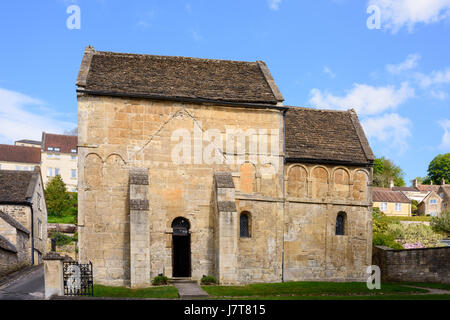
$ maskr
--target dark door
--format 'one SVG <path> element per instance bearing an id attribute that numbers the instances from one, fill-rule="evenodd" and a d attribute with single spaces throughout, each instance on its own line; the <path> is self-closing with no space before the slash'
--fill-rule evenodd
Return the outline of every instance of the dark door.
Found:
<path id="1" fill-rule="evenodd" d="M 173 231 L 172 240 L 172 250 L 173 272 L 173 277 L 191 277 L 191 261 L 190 238 L 190 232 L 189 234 L 190 225 L 188 220 L 184 218 L 179 217 L 174 220 L 172 224 Z"/>
<path id="2" fill-rule="evenodd" d="M 173 277 L 191 277 L 190 245 L 190 234 L 186 235 L 173 235 Z"/>

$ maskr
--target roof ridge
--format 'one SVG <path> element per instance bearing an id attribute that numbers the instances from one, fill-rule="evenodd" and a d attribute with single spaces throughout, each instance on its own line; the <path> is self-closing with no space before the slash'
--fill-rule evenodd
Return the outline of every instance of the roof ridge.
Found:
<path id="1" fill-rule="evenodd" d="M 225 62 L 242 63 L 246 63 L 257 64 L 258 60 L 256 61 L 234 60 L 230 59 L 226 59 L 206 58 L 194 57 L 166 55 L 153 54 L 133 53 L 128 53 L 108 51 L 95 51 L 94 49 L 93 54 L 96 55 L 114 55 L 128 57 L 143 57 L 164 58 L 183 59 L 190 60 L 194 60 L 214 62 Z"/>
<path id="2" fill-rule="evenodd" d="M 351 111 L 349 110 L 341 110 L 329 109 L 325 109 L 317 107 L 307 107 L 299 106 L 285 105 L 286 108 L 295 109 L 300 109 L 309 111 L 324 112 L 329 112 L 344 113 L 348 113 Z"/>

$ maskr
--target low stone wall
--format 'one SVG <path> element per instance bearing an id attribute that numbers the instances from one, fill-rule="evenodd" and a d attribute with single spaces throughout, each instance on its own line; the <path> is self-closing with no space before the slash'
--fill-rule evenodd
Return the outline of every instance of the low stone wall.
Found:
<path id="1" fill-rule="evenodd" d="M 2 250 L 4 249 L 0 248 L 0 278 L 20 269 L 28 265 L 26 261 L 20 260 L 18 254 L 7 250 Z"/>
<path id="2" fill-rule="evenodd" d="M 450 247 L 425 248 L 415 249 L 395 250 L 382 246 L 374 246 L 372 253 L 372 264 L 380 267 L 382 281 L 404 281 L 423 282 L 450 283 Z"/>

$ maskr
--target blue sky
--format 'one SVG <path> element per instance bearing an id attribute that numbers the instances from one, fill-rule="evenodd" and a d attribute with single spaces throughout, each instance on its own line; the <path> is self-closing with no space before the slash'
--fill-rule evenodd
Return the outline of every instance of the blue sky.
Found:
<path id="1" fill-rule="evenodd" d="M 75 82 L 85 45 L 93 45 L 97 50 L 252 61 L 263 60 L 267 63 L 288 105 L 343 109 L 353 108 L 357 111 L 375 155 L 388 157 L 404 169 L 407 181 L 417 176 L 425 176 L 428 164 L 437 154 L 450 152 L 450 0 L 369 0 L 363 1 L 341 0 L 320 0 L 314 1 L 280 0 L 213 1 L 209 0 L 171 1 L 67 0 L 26 1 L 17 0 L 0 2 L 0 31 L 2 42 L 0 54 L 0 143 L 11 143 L 19 139 L 40 139 L 42 131 L 60 133 L 75 127 L 77 122 Z M 71 14 L 65 11 L 71 4 L 80 7 L 81 29 L 68 29 L 66 23 Z"/>

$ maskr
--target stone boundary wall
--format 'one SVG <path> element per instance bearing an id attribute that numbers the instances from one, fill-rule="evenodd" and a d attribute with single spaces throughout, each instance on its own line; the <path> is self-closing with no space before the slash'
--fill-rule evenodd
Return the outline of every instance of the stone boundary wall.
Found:
<path id="1" fill-rule="evenodd" d="M 382 246 L 374 246 L 372 253 L 372 264 L 380 267 L 382 281 L 404 281 L 423 282 L 450 283 L 450 247 L 425 248 L 413 249 L 395 250 Z"/>

